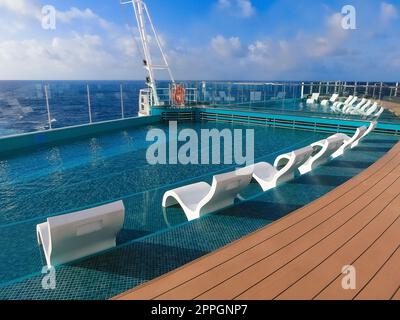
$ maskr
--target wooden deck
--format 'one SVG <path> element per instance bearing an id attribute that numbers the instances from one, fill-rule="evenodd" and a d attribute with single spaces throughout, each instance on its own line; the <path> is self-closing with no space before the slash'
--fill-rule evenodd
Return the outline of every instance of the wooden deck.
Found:
<path id="1" fill-rule="evenodd" d="M 114 299 L 159 299 L 163 300 L 176 299 L 257 299 L 400 299 L 400 143 L 376 163 L 356 177 L 317 200 L 274 223 L 240 240 L 131 291 L 120 295 Z M 355 266 L 356 273 L 356 290 L 346 290 L 342 289 L 342 268 L 347 265 Z"/>

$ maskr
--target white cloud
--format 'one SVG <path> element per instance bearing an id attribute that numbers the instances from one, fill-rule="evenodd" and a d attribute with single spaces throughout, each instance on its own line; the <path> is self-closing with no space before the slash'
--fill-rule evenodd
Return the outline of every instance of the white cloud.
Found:
<path id="1" fill-rule="evenodd" d="M 2 7 L 18 16 L 22 16 L 32 18 L 38 20 L 40 23 L 42 20 L 42 15 L 41 8 L 35 1 L 31 0 L 0 0 L 0 7 Z M 56 6 L 56 10 L 57 22 L 68 23 L 76 19 L 87 20 L 92 20 L 98 23 L 101 27 L 106 28 L 110 27 L 107 21 L 96 14 L 89 8 L 84 9 L 82 10 L 76 7 L 72 7 L 68 10 L 64 11 L 58 10 Z"/>
<path id="2" fill-rule="evenodd" d="M 237 16 L 243 18 L 249 18 L 253 16 L 256 12 L 256 10 L 251 1 L 252 0 L 218 0 L 217 7 L 220 10 L 228 13 L 233 16 Z"/>
<path id="3" fill-rule="evenodd" d="M 98 79 L 102 78 L 109 79 L 126 79 L 133 78 L 130 74 L 143 74 L 138 57 L 127 56 L 128 51 L 124 51 L 118 45 L 121 39 L 103 41 L 105 40 L 98 35 L 92 34 L 81 34 L 75 33 L 71 36 L 67 37 L 58 37 L 48 40 L 22 40 L 0 41 L 0 79 Z M 111 51 L 109 47 L 116 48 Z"/>
<path id="4" fill-rule="evenodd" d="M 380 17 L 383 23 L 388 23 L 397 18 L 398 17 L 398 13 L 396 7 L 392 4 L 388 4 L 390 3 L 383 2 L 381 5 L 380 13 Z"/>
<path id="5" fill-rule="evenodd" d="M 237 5 L 243 17 L 250 17 L 254 15 L 256 11 L 250 0 L 237 0 Z"/>
<path id="6" fill-rule="evenodd" d="M 58 11 L 57 9 L 57 19 L 62 22 L 65 23 L 69 23 L 75 19 L 92 20 L 96 21 L 98 24 L 104 28 L 108 28 L 109 27 L 109 23 L 107 21 L 96 14 L 89 8 L 87 8 L 83 10 L 81 10 L 75 7 L 73 7 L 68 10 L 63 12 L 64 11 Z"/>
<path id="7" fill-rule="evenodd" d="M 231 7 L 231 0 L 219 0 L 217 4 L 217 6 L 221 9 L 226 9 Z"/>
<path id="8" fill-rule="evenodd" d="M 41 11 L 39 7 L 32 1 L 26 0 L 0 0 L 0 7 L 2 7 L 16 14 L 25 16 L 39 20 L 41 20 Z"/>
<path id="9" fill-rule="evenodd" d="M 211 39 L 211 46 L 214 51 L 220 56 L 225 58 L 229 58 L 233 57 L 238 56 L 242 53 L 242 45 L 240 39 L 237 37 L 226 38 L 221 35 L 219 35 Z"/>

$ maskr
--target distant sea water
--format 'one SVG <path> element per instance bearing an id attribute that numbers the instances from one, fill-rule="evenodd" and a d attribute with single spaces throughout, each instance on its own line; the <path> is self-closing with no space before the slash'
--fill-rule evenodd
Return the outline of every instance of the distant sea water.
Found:
<path id="1" fill-rule="evenodd" d="M 121 84 L 123 91 L 124 117 L 137 117 L 138 109 L 139 90 L 146 87 L 143 81 L 0 81 L 0 136 L 4 136 L 49 129 L 49 125 L 45 95 L 45 85 L 48 85 L 49 106 L 52 124 L 52 128 L 57 128 L 88 123 L 89 115 L 87 85 L 89 86 L 92 121 L 96 122 L 116 119 L 120 119 L 122 115 L 121 100 Z"/>

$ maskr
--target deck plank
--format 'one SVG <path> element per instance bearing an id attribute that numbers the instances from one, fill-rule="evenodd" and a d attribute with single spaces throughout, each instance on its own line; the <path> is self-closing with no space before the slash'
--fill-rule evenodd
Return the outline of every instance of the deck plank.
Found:
<path id="1" fill-rule="evenodd" d="M 380 214 L 366 227 L 352 239 L 346 243 L 337 251 L 310 272 L 303 278 L 299 280 L 278 297 L 280 299 L 311 299 L 315 298 L 320 299 L 353 299 L 358 290 L 347 290 L 344 292 L 341 284 L 343 276 L 341 272 L 342 268 L 347 265 L 351 265 L 355 267 L 357 271 L 357 287 L 361 288 L 372 278 L 374 274 L 391 255 L 400 241 L 400 233 L 396 232 L 400 226 L 400 220 L 395 205 L 400 206 L 400 196 L 395 201 Z M 361 251 L 363 253 L 359 262 L 358 260 Z"/>
<path id="2" fill-rule="evenodd" d="M 237 298 L 250 299 L 290 299 L 294 298 L 303 299 L 313 298 L 319 294 L 318 298 L 339 298 L 352 299 L 358 292 L 338 292 L 335 288 L 340 277 L 337 266 L 353 263 L 361 270 L 366 270 L 360 281 L 361 292 L 357 297 L 361 298 L 379 283 L 373 279 L 384 276 L 379 273 L 372 279 L 379 268 L 392 270 L 393 264 L 389 260 L 393 259 L 394 245 L 399 244 L 398 236 L 392 232 L 399 214 L 392 207 L 399 207 L 398 198 L 400 191 L 400 142 L 377 162 L 349 181 L 315 201 L 268 226 L 240 240 L 148 283 L 120 295 L 114 299 L 232 299 Z M 400 281 L 396 278 L 390 290 L 393 298 L 399 297 L 395 293 Z M 373 266 L 366 263 L 371 256 L 375 257 Z"/>
<path id="3" fill-rule="evenodd" d="M 356 296 L 356 300 L 372 300 L 370 299 L 379 300 L 386 300 L 390 299 L 395 296 L 396 292 L 398 289 L 400 281 L 400 273 L 399 269 L 400 263 L 400 250 L 399 245 L 397 249 L 394 253 L 382 268 L 361 292 L 360 294 Z M 397 225 L 397 234 L 399 234 L 400 225 Z M 399 295 L 396 299 L 400 299 Z"/>

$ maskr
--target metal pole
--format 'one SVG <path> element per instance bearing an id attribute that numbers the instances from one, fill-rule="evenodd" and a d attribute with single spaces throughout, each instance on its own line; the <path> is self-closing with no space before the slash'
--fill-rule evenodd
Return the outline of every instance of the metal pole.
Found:
<path id="1" fill-rule="evenodd" d="M 382 81 L 380 85 L 379 100 L 381 100 L 382 95 L 383 83 Z"/>
<path id="2" fill-rule="evenodd" d="M 87 91 L 88 107 L 89 119 L 89 123 L 92 124 L 92 117 L 91 106 L 90 91 L 89 84 L 87 84 Z"/>
<path id="3" fill-rule="evenodd" d="M 354 85 L 354 96 L 357 96 L 357 86 L 358 82 L 355 82 Z"/>
<path id="4" fill-rule="evenodd" d="M 365 95 L 368 96 L 368 92 L 369 82 L 367 82 L 366 85 L 366 90 Z"/>
<path id="5" fill-rule="evenodd" d="M 121 116 L 123 120 L 125 118 L 124 113 L 124 106 L 123 91 L 123 87 L 121 83 L 120 86 L 120 91 L 121 107 Z"/>
<path id="6" fill-rule="evenodd" d="M 304 82 L 302 82 L 301 91 L 301 99 L 305 98 L 304 97 Z"/>
<path id="7" fill-rule="evenodd" d="M 50 110 L 49 99 L 48 92 L 48 88 L 47 86 L 49 85 L 44 85 L 45 95 L 46 101 L 47 113 L 48 117 L 48 121 L 49 129 L 52 130 L 52 124 Z"/>
<path id="8" fill-rule="evenodd" d="M 398 94 L 398 90 L 399 84 L 397 81 L 395 91 L 395 96 L 396 98 Z"/>

